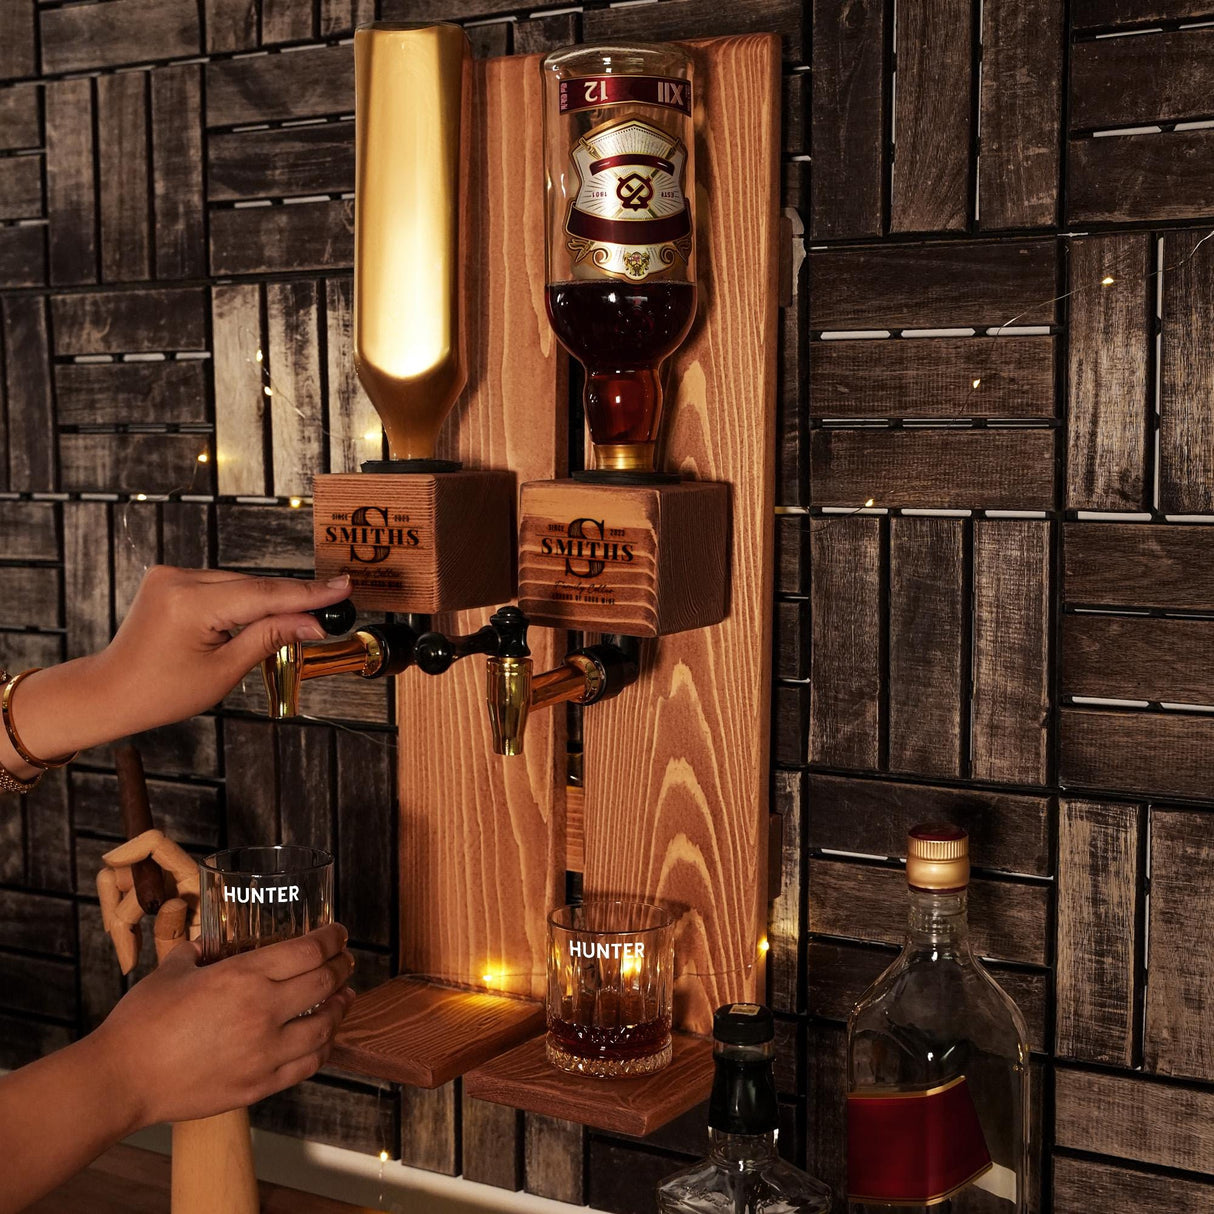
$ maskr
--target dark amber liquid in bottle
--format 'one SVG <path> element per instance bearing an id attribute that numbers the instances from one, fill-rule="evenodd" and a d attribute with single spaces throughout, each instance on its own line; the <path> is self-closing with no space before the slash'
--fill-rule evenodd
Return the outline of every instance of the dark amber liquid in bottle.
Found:
<path id="1" fill-rule="evenodd" d="M 594 444 L 653 444 L 657 439 L 662 410 L 661 365 L 683 342 L 695 316 L 696 292 L 694 283 L 664 281 L 634 284 L 607 278 L 550 284 L 547 289 L 547 312 L 554 331 L 563 345 L 586 369 L 584 405 Z"/>

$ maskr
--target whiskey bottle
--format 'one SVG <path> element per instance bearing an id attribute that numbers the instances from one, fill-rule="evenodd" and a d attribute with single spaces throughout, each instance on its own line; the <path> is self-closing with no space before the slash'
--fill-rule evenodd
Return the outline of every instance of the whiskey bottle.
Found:
<path id="1" fill-rule="evenodd" d="M 709 1103 L 710 1154 L 702 1162 L 665 1180 L 658 1188 L 658 1214 L 824 1214 L 832 1208 L 830 1188 L 782 1159 L 776 1151 L 778 1112 L 774 1074 L 774 1022 L 770 1010 L 757 1004 L 733 1004 L 720 1007 L 714 1015 L 714 1042 L 715 1076 Z"/>
<path id="2" fill-rule="evenodd" d="M 908 842 L 909 921 L 903 952 L 862 997 L 849 1018 L 847 1058 L 848 1198 L 851 1214 L 895 1207 L 944 1214 L 1022 1214 L 1027 1208 L 1028 1072 L 1029 1050 L 1024 1022 L 1019 1010 L 972 952 L 967 923 L 968 835 L 953 825 L 927 824 L 912 828 Z"/>

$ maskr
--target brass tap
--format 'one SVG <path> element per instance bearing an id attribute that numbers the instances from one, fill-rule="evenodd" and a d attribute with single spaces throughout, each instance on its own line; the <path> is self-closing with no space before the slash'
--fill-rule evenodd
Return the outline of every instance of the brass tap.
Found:
<path id="1" fill-rule="evenodd" d="M 309 643 L 293 642 L 283 646 L 263 661 L 262 670 L 267 696 L 268 714 L 271 719 L 282 720 L 299 715 L 300 689 L 304 680 L 344 673 L 356 673 L 362 678 L 371 679 L 399 673 L 412 664 L 417 633 L 406 624 L 388 624 L 380 626 L 367 626 L 338 641 Z M 322 618 L 322 626 L 329 627 Z"/>

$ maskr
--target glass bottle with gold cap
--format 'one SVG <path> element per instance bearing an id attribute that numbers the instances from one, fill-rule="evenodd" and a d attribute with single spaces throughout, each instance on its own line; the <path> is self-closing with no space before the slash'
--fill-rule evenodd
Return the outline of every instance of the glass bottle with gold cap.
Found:
<path id="1" fill-rule="evenodd" d="M 848 1020 L 848 1198 L 851 1214 L 895 1207 L 959 1213 L 1021 1214 L 1027 1210 L 1028 1073 L 1029 1049 L 1022 1014 L 973 953 L 968 932 L 969 841 L 965 830 L 947 823 L 915 826 L 908 837 L 909 922 L 902 953 L 862 997 Z"/>

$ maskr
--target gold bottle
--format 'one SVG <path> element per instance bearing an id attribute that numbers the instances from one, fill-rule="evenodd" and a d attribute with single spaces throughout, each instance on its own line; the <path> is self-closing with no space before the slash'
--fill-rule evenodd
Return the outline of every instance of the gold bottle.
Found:
<path id="1" fill-rule="evenodd" d="M 385 427 L 393 460 L 432 460 L 438 432 L 467 380 L 465 327 L 462 323 L 463 267 L 470 245 L 468 190 L 470 152 L 471 58 L 467 37 L 457 25 L 377 22 L 356 30 L 355 358 L 358 375 Z"/>

